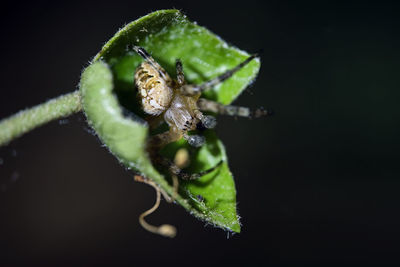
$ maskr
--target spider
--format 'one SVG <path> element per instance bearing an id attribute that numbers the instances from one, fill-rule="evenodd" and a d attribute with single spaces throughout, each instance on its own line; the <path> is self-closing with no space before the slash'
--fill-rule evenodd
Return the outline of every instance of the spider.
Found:
<path id="1" fill-rule="evenodd" d="M 144 112 L 150 116 L 146 118 L 151 129 L 158 127 L 162 122 L 166 122 L 169 127 L 167 131 L 150 137 L 147 144 L 148 153 L 154 164 L 167 168 L 172 177 L 175 195 L 178 189 L 178 177 L 185 180 L 194 180 L 211 172 L 220 165 L 222 161 L 210 169 L 197 173 L 190 174 L 181 169 L 187 165 L 188 157 L 187 153 L 177 153 L 174 162 L 160 155 L 159 151 L 168 144 L 183 138 L 192 146 L 199 147 L 205 143 L 205 138 L 199 134 L 189 135 L 188 132 L 203 129 L 210 129 L 215 127 L 217 123 L 215 117 L 203 114 L 202 111 L 233 116 L 238 116 L 250 118 L 271 115 L 272 111 L 260 108 L 253 111 L 246 107 L 221 104 L 201 97 L 202 92 L 211 88 L 226 80 L 258 56 L 252 55 L 236 66 L 215 78 L 198 85 L 187 84 L 184 76 L 182 62 L 177 58 L 176 63 L 176 70 L 177 76 L 176 80 L 171 78 L 168 74 L 150 55 L 143 47 L 133 46 L 133 50 L 141 56 L 144 60 L 137 68 L 134 76 L 139 98 Z M 137 174 L 134 180 L 148 184 L 156 190 L 157 196 L 156 202 L 152 208 L 140 215 L 139 222 L 148 231 L 172 238 L 176 235 L 176 227 L 166 224 L 157 227 L 149 224 L 143 218 L 155 211 L 159 207 L 161 193 L 168 202 L 172 202 L 176 195 L 169 196 L 152 181 Z M 199 194 L 198 201 L 204 201 L 203 197 Z"/>
<path id="2" fill-rule="evenodd" d="M 182 63 L 179 58 L 176 61 L 176 71 L 177 75 L 176 80 L 171 78 L 167 72 L 156 62 L 144 48 L 137 46 L 133 46 L 133 50 L 145 60 L 138 67 L 135 72 L 135 82 L 143 111 L 149 115 L 148 121 L 151 128 L 156 128 L 161 122 L 165 121 L 169 126 L 169 130 L 151 137 L 148 142 L 148 151 L 152 160 L 156 163 L 160 164 L 168 169 L 171 174 L 186 180 L 194 180 L 212 171 L 223 162 L 222 161 L 212 168 L 199 173 L 190 174 L 182 170 L 170 160 L 159 155 L 159 151 L 167 144 L 177 141 L 183 137 L 191 146 L 198 147 L 202 146 L 205 142 L 205 138 L 199 134 L 189 135 L 188 131 L 194 131 L 198 129 L 210 129 L 215 127 L 217 123 L 215 117 L 208 115 L 204 115 L 202 111 L 233 116 L 237 116 L 250 118 L 271 115 L 272 111 L 261 108 L 252 111 L 246 107 L 227 105 L 223 105 L 217 102 L 210 100 L 201 97 L 202 92 L 212 88 L 228 79 L 234 74 L 258 56 L 257 54 L 252 55 L 236 66 L 215 78 L 198 85 L 190 84 L 186 84 Z"/>

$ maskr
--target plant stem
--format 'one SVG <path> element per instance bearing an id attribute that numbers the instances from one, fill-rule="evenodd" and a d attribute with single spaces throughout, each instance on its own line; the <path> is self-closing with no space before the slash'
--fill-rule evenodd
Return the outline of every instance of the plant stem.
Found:
<path id="1" fill-rule="evenodd" d="M 25 110 L 23 110 L 11 116 L 0 121 L 0 146 L 8 144 L 11 140 L 15 139 L 31 130 L 52 120 L 68 116 L 74 113 L 81 111 L 81 99 L 79 89 L 77 91 L 57 97 L 44 103 Z"/>

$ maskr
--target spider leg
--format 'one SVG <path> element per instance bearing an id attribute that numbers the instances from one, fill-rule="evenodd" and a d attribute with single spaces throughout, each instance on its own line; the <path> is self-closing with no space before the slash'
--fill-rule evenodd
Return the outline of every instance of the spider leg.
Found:
<path id="1" fill-rule="evenodd" d="M 179 58 L 178 60 L 177 58 L 176 63 L 176 68 L 177 78 L 178 84 L 182 86 L 182 84 L 183 86 L 185 82 L 185 78 L 184 76 L 182 63 Z"/>
<path id="2" fill-rule="evenodd" d="M 174 128 L 170 128 L 170 130 L 164 132 L 153 136 L 149 138 L 148 145 L 148 150 L 150 154 L 150 155 L 154 155 L 158 153 L 158 151 L 166 145 L 172 142 L 174 142 L 178 140 L 183 136 L 184 138 L 191 146 L 198 147 L 202 146 L 205 142 L 205 138 L 203 136 L 199 135 L 188 135 L 185 131 L 185 133 L 180 132 Z"/>
<path id="3" fill-rule="evenodd" d="M 172 176 L 176 176 L 179 178 L 186 180 L 194 180 L 199 178 L 211 172 L 221 164 L 222 160 L 215 166 L 207 170 L 198 173 L 190 174 L 184 171 L 172 161 L 162 156 L 158 153 L 161 148 L 168 144 L 177 140 L 181 138 L 181 134 L 173 130 L 171 130 L 156 135 L 151 137 L 148 142 L 148 150 L 154 164 L 163 166 L 168 169 Z M 192 135 L 190 136 L 185 133 L 184 138 L 188 141 L 190 145 L 197 146 L 201 145 L 205 142 L 204 137 L 197 135 Z"/>
<path id="4" fill-rule="evenodd" d="M 258 56 L 259 55 L 255 54 L 249 57 L 245 60 L 237 65 L 237 66 L 229 70 L 215 78 L 205 82 L 199 85 L 186 85 L 181 87 L 180 89 L 182 94 L 190 96 L 195 95 L 211 88 L 226 80 L 246 65 L 252 60 Z"/>
<path id="5" fill-rule="evenodd" d="M 196 118 L 200 120 L 201 124 L 200 128 L 203 127 L 207 129 L 213 129 L 217 125 L 217 121 L 215 117 L 209 115 L 205 115 L 199 110 L 195 110 L 194 113 Z"/>
<path id="6" fill-rule="evenodd" d="M 182 133 L 181 133 L 175 128 L 171 127 L 170 129 L 164 132 L 150 137 L 148 141 L 148 148 L 150 155 L 152 155 L 157 154 L 159 150 L 169 143 L 174 142 L 181 138 L 182 137 Z"/>
<path id="7" fill-rule="evenodd" d="M 186 180 L 194 180 L 198 179 L 203 176 L 212 172 L 213 171 L 222 164 L 222 160 L 219 162 L 214 166 L 213 167 L 203 171 L 196 173 L 191 174 L 186 172 L 180 168 L 174 163 L 170 160 L 166 158 L 159 155 L 153 159 L 155 162 L 168 169 L 168 170 L 171 174 L 176 176 L 181 179 Z"/>
<path id="8" fill-rule="evenodd" d="M 183 136 L 184 138 L 189 144 L 190 145 L 194 147 L 200 147 L 205 143 L 205 139 L 204 136 L 198 135 L 188 135 L 186 132 Z"/>
<path id="9" fill-rule="evenodd" d="M 164 80 L 168 81 L 172 80 L 171 79 L 167 73 L 151 56 L 144 48 L 137 46 L 133 46 L 133 50 L 137 53 L 151 65 L 160 75 Z"/>
<path id="10" fill-rule="evenodd" d="M 224 105 L 214 101 L 205 99 L 204 98 L 200 98 L 197 103 L 199 109 L 203 111 L 207 111 L 219 114 L 233 116 L 237 116 L 251 118 L 257 118 L 265 116 L 273 115 L 273 111 L 269 109 L 265 110 L 264 108 L 259 108 L 255 110 L 251 110 L 250 108 L 246 107 L 237 106 L 231 105 Z"/>

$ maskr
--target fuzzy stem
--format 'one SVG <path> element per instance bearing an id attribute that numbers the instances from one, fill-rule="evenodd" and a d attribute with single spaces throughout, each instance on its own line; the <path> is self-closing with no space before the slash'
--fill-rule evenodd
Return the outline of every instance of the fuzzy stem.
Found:
<path id="1" fill-rule="evenodd" d="M 46 102 L 28 109 L 19 112 L 7 118 L 0 120 L 0 146 L 6 145 L 12 140 L 17 138 L 35 128 L 55 119 L 62 118 L 77 112 L 81 111 L 81 100 L 80 93 L 77 89 L 77 91 L 57 97 Z"/>

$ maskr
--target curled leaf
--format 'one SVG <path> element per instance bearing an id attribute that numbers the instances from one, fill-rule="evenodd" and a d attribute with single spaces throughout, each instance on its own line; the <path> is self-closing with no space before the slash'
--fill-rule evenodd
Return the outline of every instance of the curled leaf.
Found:
<path id="1" fill-rule="evenodd" d="M 216 76 L 231 68 L 246 58 L 248 54 L 228 45 L 216 35 L 190 21 L 177 10 L 162 10 L 150 14 L 127 25 L 119 31 L 109 40 L 95 57 L 91 65 L 83 72 L 80 84 L 83 107 L 90 124 L 107 147 L 124 165 L 151 179 L 169 194 L 173 195 L 173 189 L 168 179 L 157 170 L 157 166 L 153 166 L 146 152 L 145 147 L 149 131 L 137 101 L 133 80 L 135 69 L 143 60 L 129 48 L 133 45 L 143 46 L 173 77 L 175 73 L 175 60 L 179 58 L 183 63 L 186 78 L 191 83 L 200 83 Z M 179 193 L 175 200 L 195 216 L 212 224 L 236 232 L 241 232 L 236 209 L 236 192 L 233 177 L 229 170 L 224 146 L 218 139 L 213 131 L 206 131 L 206 145 L 193 152 L 189 169 L 193 173 L 215 166 L 222 158 L 223 164 L 214 171 L 196 181 L 180 182 Z M 259 60 L 254 60 L 248 65 L 222 84 L 207 92 L 205 96 L 224 104 L 230 104 L 256 76 L 260 65 Z M 185 142 L 177 142 L 167 146 L 161 153 L 172 158 L 178 148 L 186 146 Z"/>

